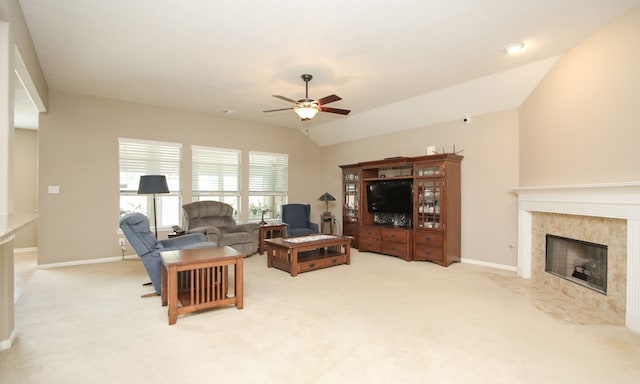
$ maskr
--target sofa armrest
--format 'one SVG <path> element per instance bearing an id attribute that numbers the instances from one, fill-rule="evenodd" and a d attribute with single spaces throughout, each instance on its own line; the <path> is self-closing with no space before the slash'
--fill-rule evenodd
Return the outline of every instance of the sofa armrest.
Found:
<path id="1" fill-rule="evenodd" d="M 309 222 L 309 229 L 310 227 L 313 231 L 314 230 L 319 233 L 319 227 L 317 223 Z"/>
<path id="2" fill-rule="evenodd" d="M 258 231 L 260 227 L 260 224 L 256 223 L 245 223 L 243 224 L 238 224 L 234 226 L 226 226 L 225 229 L 226 232 L 244 232 L 251 233 L 255 231 Z"/>
<path id="3" fill-rule="evenodd" d="M 159 240 L 158 243 L 164 248 L 171 248 L 175 249 L 182 248 L 197 243 L 206 242 L 207 238 L 204 234 L 200 233 L 191 233 L 171 238 L 167 239 Z"/>

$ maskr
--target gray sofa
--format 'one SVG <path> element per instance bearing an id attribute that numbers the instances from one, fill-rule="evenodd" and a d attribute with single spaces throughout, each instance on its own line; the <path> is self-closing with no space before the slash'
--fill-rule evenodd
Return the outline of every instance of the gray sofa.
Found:
<path id="1" fill-rule="evenodd" d="M 244 254 L 246 257 L 258 252 L 259 234 L 260 225 L 256 223 L 236 224 L 233 215 L 233 207 L 226 203 L 214 201 L 202 201 L 183 205 L 184 224 L 188 233 L 201 233 L 205 234 L 208 240 L 217 243 L 220 247 L 225 246 L 229 246 Z"/>

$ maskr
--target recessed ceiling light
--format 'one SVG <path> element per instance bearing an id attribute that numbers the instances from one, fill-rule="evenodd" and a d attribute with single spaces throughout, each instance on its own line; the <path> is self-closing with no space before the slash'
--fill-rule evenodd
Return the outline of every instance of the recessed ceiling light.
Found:
<path id="1" fill-rule="evenodd" d="M 522 43 L 512 43 L 504 46 L 504 50 L 509 54 L 512 55 L 516 54 L 520 52 L 524 49 L 525 45 Z"/>
<path id="2" fill-rule="evenodd" d="M 227 115 L 236 114 L 237 112 L 233 110 L 230 110 L 226 109 L 222 111 L 223 113 L 223 114 Z"/>

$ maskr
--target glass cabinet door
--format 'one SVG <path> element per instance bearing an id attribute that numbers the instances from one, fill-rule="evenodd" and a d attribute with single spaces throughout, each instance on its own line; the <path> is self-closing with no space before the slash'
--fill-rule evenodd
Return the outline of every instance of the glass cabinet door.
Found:
<path id="1" fill-rule="evenodd" d="M 442 212 L 441 198 L 443 187 L 443 179 L 433 178 L 426 178 L 422 179 L 418 178 L 415 183 L 415 189 L 416 193 L 415 200 L 416 201 L 415 224 L 417 228 L 430 229 L 442 229 L 443 225 L 441 216 Z"/>
<path id="2" fill-rule="evenodd" d="M 345 170 L 343 174 L 344 179 L 343 182 L 344 189 L 343 194 L 344 198 L 343 205 L 345 222 L 358 222 L 359 202 L 359 197 L 360 175 L 359 170 Z"/>
<path id="3" fill-rule="evenodd" d="M 415 175 L 419 177 L 440 177 L 444 176 L 444 170 L 442 164 L 418 164 L 415 168 Z"/>

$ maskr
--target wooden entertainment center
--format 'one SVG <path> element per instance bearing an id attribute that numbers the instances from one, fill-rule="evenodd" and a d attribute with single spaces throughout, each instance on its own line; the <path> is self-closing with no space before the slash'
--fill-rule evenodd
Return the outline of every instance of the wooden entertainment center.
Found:
<path id="1" fill-rule="evenodd" d="M 418 260 L 431 261 L 443 266 L 460 261 L 461 247 L 460 243 L 461 221 L 460 196 L 461 161 L 464 157 L 454 154 L 440 154 L 415 157 L 398 157 L 341 166 L 342 170 L 343 198 L 343 234 L 354 238 L 352 246 L 362 251 L 386 254 L 402 258 L 407 261 Z M 410 207 L 402 207 L 399 201 L 385 205 L 384 194 L 379 194 L 380 185 L 390 191 L 388 195 L 392 201 L 408 183 L 411 187 L 412 193 L 408 199 L 411 203 Z M 384 209 L 404 212 L 385 212 Z"/>

